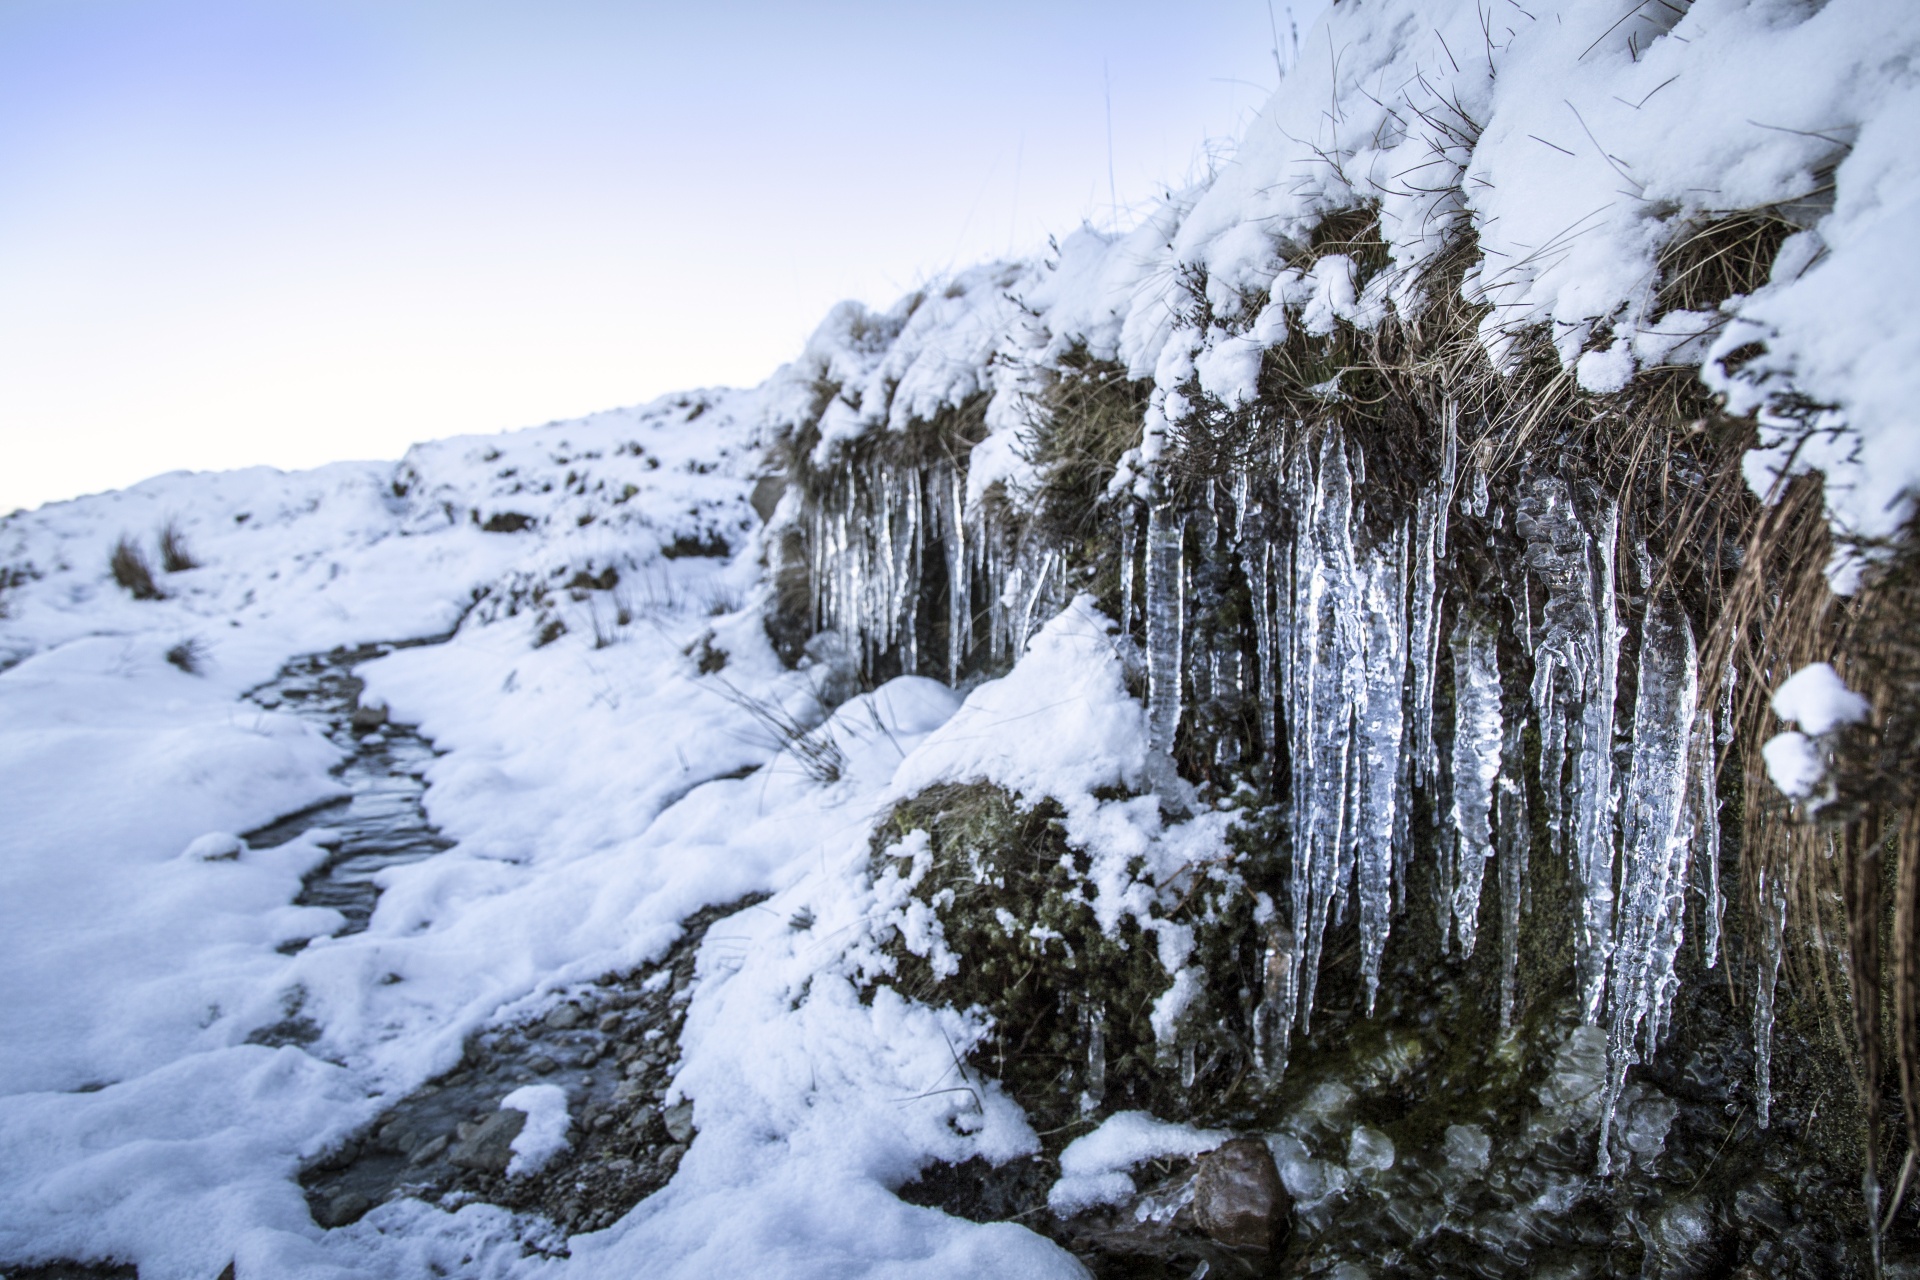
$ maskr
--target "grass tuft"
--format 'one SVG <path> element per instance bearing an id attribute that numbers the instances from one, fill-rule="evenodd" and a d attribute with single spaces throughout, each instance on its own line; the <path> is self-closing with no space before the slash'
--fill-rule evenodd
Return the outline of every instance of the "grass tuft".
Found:
<path id="1" fill-rule="evenodd" d="M 173 645 L 164 654 L 166 661 L 188 675 L 200 675 L 204 673 L 204 665 L 207 651 L 205 643 L 197 637 L 185 639 Z"/>
<path id="2" fill-rule="evenodd" d="M 131 593 L 136 600 L 162 600 L 166 594 L 156 585 L 151 566 L 143 550 L 129 538 L 123 535 L 116 544 L 110 556 L 109 568 L 114 581 Z"/>
<path id="3" fill-rule="evenodd" d="M 166 573 L 182 572 L 200 567 L 200 563 L 192 555 L 176 522 L 170 519 L 162 527 L 159 533 L 159 546 L 161 554 L 162 567 Z"/>

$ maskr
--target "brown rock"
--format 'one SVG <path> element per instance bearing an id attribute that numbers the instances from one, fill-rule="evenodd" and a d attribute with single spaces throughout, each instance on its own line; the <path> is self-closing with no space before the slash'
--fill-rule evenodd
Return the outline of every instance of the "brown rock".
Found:
<path id="1" fill-rule="evenodd" d="M 1200 1158 L 1195 1176 L 1195 1193 L 1192 1207 L 1195 1223 L 1219 1244 L 1237 1248 L 1269 1249 L 1292 1208 L 1267 1144 L 1255 1139 L 1234 1139 Z"/>

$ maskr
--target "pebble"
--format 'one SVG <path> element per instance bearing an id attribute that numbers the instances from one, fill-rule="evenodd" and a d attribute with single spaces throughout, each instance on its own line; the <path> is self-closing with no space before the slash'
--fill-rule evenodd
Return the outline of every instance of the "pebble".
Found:
<path id="1" fill-rule="evenodd" d="M 684 1101 L 664 1110 L 662 1118 L 668 1133 L 674 1140 L 677 1145 L 689 1143 L 695 1131 L 693 1123 L 693 1104 L 689 1101 Z"/>
<path id="2" fill-rule="evenodd" d="M 1292 1206 L 1266 1143 L 1253 1139 L 1234 1139 L 1200 1158 L 1195 1176 L 1193 1211 L 1195 1222 L 1218 1244 L 1240 1248 L 1269 1249 Z"/>
<path id="3" fill-rule="evenodd" d="M 449 1157 L 454 1165 L 483 1172 L 502 1173 L 514 1157 L 511 1145 L 526 1124 L 527 1114 L 519 1110 L 508 1108 L 496 1112 L 465 1136 Z"/>
<path id="4" fill-rule="evenodd" d="M 540 1053 L 528 1059 L 526 1065 L 530 1070 L 539 1075 L 545 1075 L 550 1074 L 557 1069 L 559 1064 L 552 1058 Z"/>
<path id="5" fill-rule="evenodd" d="M 553 1030 L 570 1030 L 578 1027 L 586 1021 L 586 1016 L 578 1006 L 573 1004 L 562 1004 L 549 1011 L 543 1020 L 546 1027 Z"/>
<path id="6" fill-rule="evenodd" d="M 344 1226 L 356 1220 L 373 1207 L 373 1201 L 363 1193 L 355 1191 L 347 1191 L 336 1195 L 328 1201 L 322 1215 L 326 1220 L 319 1225 L 329 1228 Z"/>
<path id="7" fill-rule="evenodd" d="M 418 1147 L 409 1158 L 409 1166 L 419 1166 L 434 1160 L 447 1150 L 451 1143 L 448 1135 L 442 1135 Z"/>

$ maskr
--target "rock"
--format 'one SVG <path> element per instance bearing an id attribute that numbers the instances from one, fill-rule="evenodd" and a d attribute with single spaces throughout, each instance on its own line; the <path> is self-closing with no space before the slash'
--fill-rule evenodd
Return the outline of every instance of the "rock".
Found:
<path id="1" fill-rule="evenodd" d="M 1234 1139 L 1200 1158 L 1195 1176 L 1193 1210 L 1195 1223 L 1219 1244 L 1237 1248 L 1269 1249 L 1291 1209 L 1290 1200 L 1281 1182 L 1271 1153 L 1265 1143 L 1254 1139 Z"/>
<path id="2" fill-rule="evenodd" d="M 357 733 L 369 733 L 382 727 L 388 722 L 388 710 L 384 704 L 358 706 L 351 714 L 350 723 L 352 730 Z"/>
<path id="3" fill-rule="evenodd" d="M 693 1104 L 689 1101 L 684 1101 L 664 1110 L 661 1116 L 668 1133 L 677 1144 L 688 1144 L 695 1132 L 693 1122 Z"/>
<path id="4" fill-rule="evenodd" d="M 599 1019 L 597 1025 L 599 1032 L 610 1034 L 618 1030 L 624 1019 L 623 1013 L 617 1010 L 604 1013 Z"/>
<path id="5" fill-rule="evenodd" d="M 446 1135 L 441 1135 L 417 1148 L 408 1159 L 409 1166 L 418 1166 L 429 1162 L 437 1158 L 451 1146 L 450 1138 Z"/>
<path id="6" fill-rule="evenodd" d="M 562 1004 L 547 1013 L 543 1020 L 546 1027 L 553 1030 L 571 1030 L 580 1026 L 586 1021 L 586 1014 L 575 1004 Z"/>
<path id="7" fill-rule="evenodd" d="M 318 1216 L 323 1220 L 318 1224 L 329 1229 L 350 1224 L 362 1216 L 374 1206 L 369 1196 L 357 1191 L 344 1191 L 330 1198 Z"/>
<path id="8" fill-rule="evenodd" d="M 757 477 L 750 496 L 750 504 L 763 523 L 771 519 L 787 487 L 786 477 L 778 472 Z"/>
<path id="9" fill-rule="evenodd" d="M 543 1054 L 538 1054 L 528 1058 L 526 1066 L 537 1075 L 549 1075 L 558 1068 L 558 1063 L 552 1058 Z"/>
<path id="10" fill-rule="evenodd" d="M 513 1158 L 512 1143 L 518 1137 L 528 1118 L 525 1112 L 510 1108 L 498 1111 L 480 1124 L 454 1148 L 449 1158 L 457 1166 L 487 1173 L 503 1173 Z"/>

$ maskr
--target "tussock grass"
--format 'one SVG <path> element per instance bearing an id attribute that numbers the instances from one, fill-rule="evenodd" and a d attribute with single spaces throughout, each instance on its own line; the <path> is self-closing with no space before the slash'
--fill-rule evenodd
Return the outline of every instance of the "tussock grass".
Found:
<path id="1" fill-rule="evenodd" d="M 124 534 L 117 542 L 110 556 L 109 569 L 114 581 L 131 593 L 136 600 L 162 600 L 166 594 L 156 585 L 150 563 L 140 546 Z"/>
<path id="2" fill-rule="evenodd" d="M 158 540 L 163 570 L 168 573 L 182 572 L 200 567 L 200 562 L 192 555 L 176 521 L 168 520 L 159 531 Z"/>
<path id="3" fill-rule="evenodd" d="M 206 644 L 198 638 L 187 638 L 173 645 L 164 653 L 165 660 L 186 674 L 193 675 L 203 674 L 206 655 Z"/>

